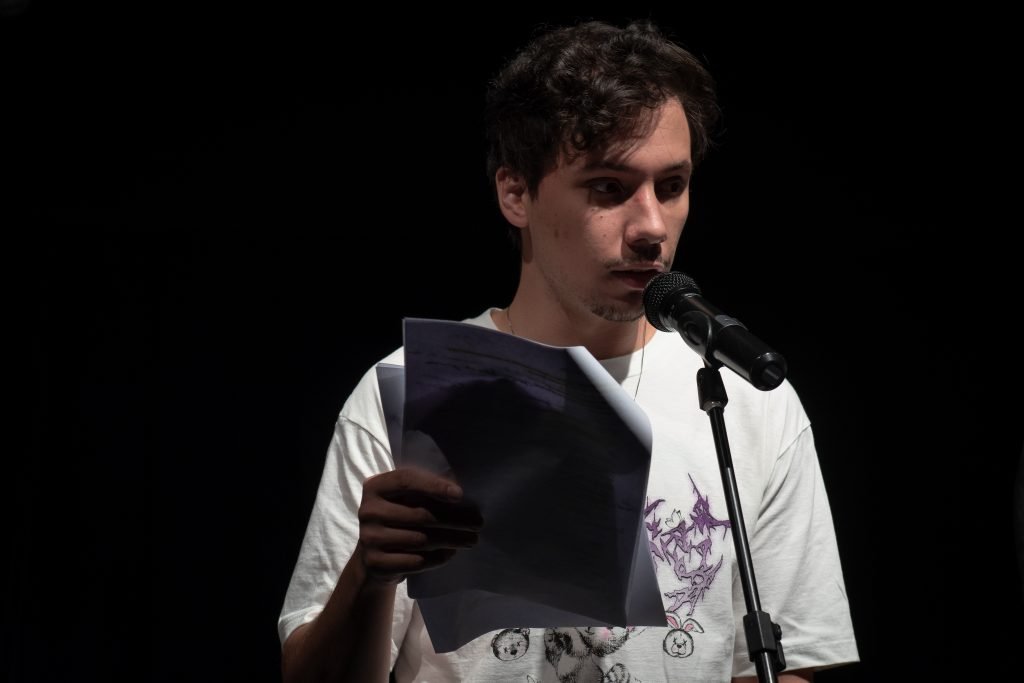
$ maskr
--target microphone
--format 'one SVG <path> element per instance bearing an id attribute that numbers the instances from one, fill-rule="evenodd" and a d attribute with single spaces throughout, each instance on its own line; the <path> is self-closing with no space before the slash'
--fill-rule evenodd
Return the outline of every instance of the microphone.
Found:
<path id="1" fill-rule="evenodd" d="M 724 365 L 760 390 L 775 389 L 785 378 L 787 367 L 785 359 L 752 334 L 743 324 L 719 310 L 703 298 L 700 289 L 691 277 L 679 271 L 671 271 L 658 274 L 648 282 L 643 292 L 646 319 L 656 328 L 662 331 L 677 331 L 691 348 L 703 357 L 706 363 L 716 368 Z"/>

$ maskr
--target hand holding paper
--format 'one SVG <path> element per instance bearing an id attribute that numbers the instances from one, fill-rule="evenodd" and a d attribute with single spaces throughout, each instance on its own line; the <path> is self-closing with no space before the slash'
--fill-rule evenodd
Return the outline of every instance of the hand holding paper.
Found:
<path id="1" fill-rule="evenodd" d="M 394 584 L 412 573 L 432 570 L 450 560 L 458 549 L 473 547 L 477 543 L 481 520 L 476 506 L 465 504 L 461 491 L 446 478 L 417 467 L 403 467 L 370 478 L 364 483 L 360 514 L 360 539 L 365 567 L 374 581 Z M 425 510 L 428 514 L 425 520 L 420 512 Z"/>

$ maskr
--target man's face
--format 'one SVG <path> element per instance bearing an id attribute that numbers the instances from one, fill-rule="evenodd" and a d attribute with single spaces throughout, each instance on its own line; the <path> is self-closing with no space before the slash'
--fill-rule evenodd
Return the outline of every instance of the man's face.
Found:
<path id="1" fill-rule="evenodd" d="M 563 161 L 541 180 L 536 196 L 526 196 L 525 275 L 543 278 L 543 286 L 569 310 L 578 313 L 586 311 L 608 320 L 635 320 L 643 315 L 642 288 L 657 272 L 669 269 L 689 211 L 689 181 L 692 168 L 690 132 L 682 106 L 672 98 L 659 109 L 649 132 L 630 147 L 600 156 L 581 156 L 569 163 Z"/>

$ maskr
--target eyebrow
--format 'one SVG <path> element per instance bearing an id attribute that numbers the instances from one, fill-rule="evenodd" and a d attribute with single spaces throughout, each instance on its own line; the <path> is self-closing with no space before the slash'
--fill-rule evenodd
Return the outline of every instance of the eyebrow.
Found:
<path id="1" fill-rule="evenodd" d="M 583 166 L 582 170 L 586 172 L 597 170 L 608 170 L 620 172 L 635 172 L 636 169 L 626 164 L 620 163 L 606 159 L 598 159 L 600 160 L 589 161 Z M 677 171 L 684 171 L 688 172 L 692 171 L 692 161 L 686 160 L 671 165 L 660 170 L 659 174 Z"/>

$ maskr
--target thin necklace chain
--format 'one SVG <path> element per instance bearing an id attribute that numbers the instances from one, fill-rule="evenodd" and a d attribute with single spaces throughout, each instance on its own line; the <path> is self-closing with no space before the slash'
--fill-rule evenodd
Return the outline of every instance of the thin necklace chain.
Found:
<path id="1" fill-rule="evenodd" d="M 647 341 L 644 337 L 642 340 L 640 368 L 634 393 L 634 402 L 636 402 L 640 384 L 643 375 L 645 355 L 646 349 Z M 640 327 L 642 336 L 645 332 L 645 326 L 641 323 Z"/>
<path id="2" fill-rule="evenodd" d="M 640 383 L 643 375 L 646 347 L 647 344 L 645 338 L 641 348 L 641 354 L 640 369 L 634 393 L 634 402 L 636 401 L 638 394 Z M 510 313 L 510 305 L 504 309 L 505 316 L 511 333 L 515 336 L 520 336 L 515 332 Z M 639 336 L 642 336 L 644 332 L 644 326 L 641 322 Z"/>

